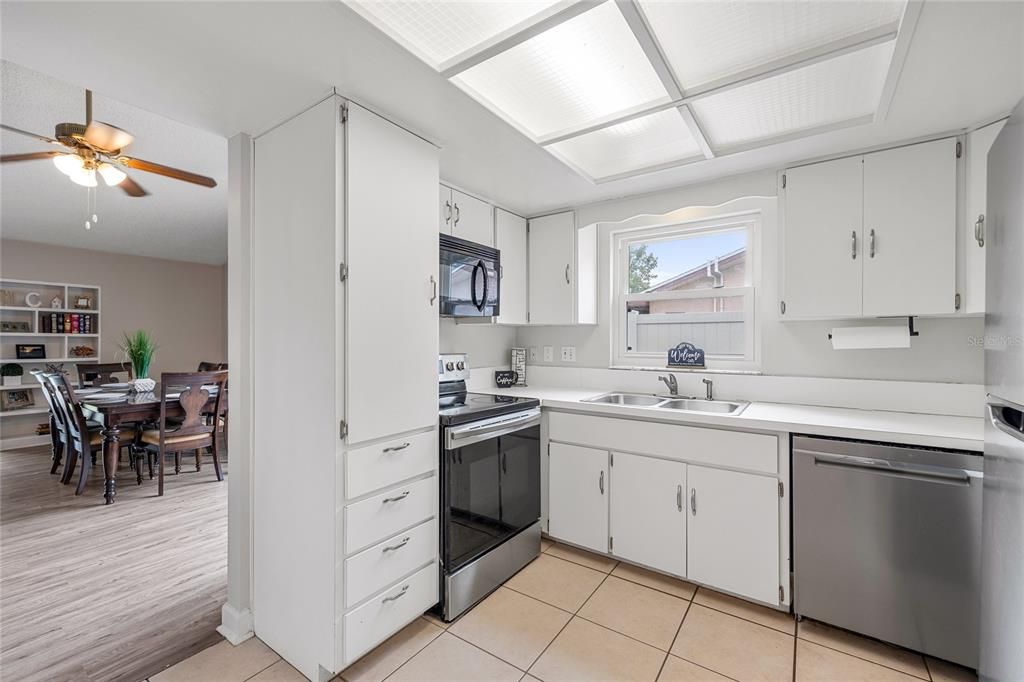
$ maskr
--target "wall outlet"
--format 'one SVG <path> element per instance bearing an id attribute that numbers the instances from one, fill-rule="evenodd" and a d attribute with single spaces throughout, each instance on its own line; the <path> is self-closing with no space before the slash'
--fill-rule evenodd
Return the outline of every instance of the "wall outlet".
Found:
<path id="1" fill-rule="evenodd" d="M 529 362 L 534 363 L 538 361 L 538 347 L 529 347 Z"/>
<path id="2" fill-rule="evenodd" d="M 576 362 L 576 350 L 575 346 L 561 346 L 561 360 L 564 362 Z"/>
<path id="3" fill-rule="evenodd" d="M 553 362 L 553 346 L 543 346 L 543 362 Z"/>

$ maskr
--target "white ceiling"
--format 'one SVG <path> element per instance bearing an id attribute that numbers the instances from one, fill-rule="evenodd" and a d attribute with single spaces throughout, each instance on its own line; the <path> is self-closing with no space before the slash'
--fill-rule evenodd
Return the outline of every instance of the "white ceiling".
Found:
<path id="1" fill-rule="evenodd" d="M 222 136 L 243 132 L 257 133 L 286 118 L 336 86 L 341 92 L 388 115 L 441 144 L 442 177 L 526 215 L 612 198 L 700 182 L 741 172 L 779 167 L 792 162 L 971 126 L 1008 112 L 1024 93 L 1024 2 L 925 2 L 888 116 L 883 122 L 835 131 L 596 186 L 580 176 L 512 128 L 337 0 L 318 2 L 231 2 L 47 3 L 5 2 L 0 5 L 2 57 L 74 83 L 91 85 L 95 91 Z M 116 35 L 118 39 L 81 43 L 81 35 Z M 70 60 L 68 45 L 81 46 Z"/>
<path id="2" fill-rule="evenodd" d="M 4 164 L 0 170 L 0 195 L 3 237 L 105 251 L 214 264 L 227 262 L 227 145 L 224 137 L 194 128 L 95 93 L 93 105 L 94 118 L 128 130 L 136 137 L 128 152 L 136 157 L 211 176 L 219 183 L 215 189 L 206 188 L 139 171 L 128 171 L 132 178 L 152 194 L 134 199 L 116 187 L 107 187 L 101 180 L 95 190 L 98 222 L 90 231 L 85 229 L 87 190 L 60 173 L 49 160 Z M 84 89 L 5 60 L 0 66 L 3 94 L 0 100 L 0 115 L 4 124 L 51 137 L 58 122 L 85 122 Z M 49 150 L 49 145 L 6 131 L 0 134 L 0 145 L 4 154 Z"/>

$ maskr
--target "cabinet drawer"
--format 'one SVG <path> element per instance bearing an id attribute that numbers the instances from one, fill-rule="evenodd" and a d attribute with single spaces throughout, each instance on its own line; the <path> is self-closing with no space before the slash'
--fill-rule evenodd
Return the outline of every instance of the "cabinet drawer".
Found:
<path id="1" fill-rule="evenodd" d="M 346 589 L 346 607 L 351 607 L 385 586 L 418 568 L 436 560 L 438 551 L 437 519 L 431 520 L 393 537 L 350 558 L 345 561 Z"/>
<path id="2" fill-rule="evenodd" d="M 401 530 L 436 516 L 438 505 L 438 481 L 436 475 L 425 479 L 391 489 L 362 501 L 345 507 L 344 529 L 346 554 L 389 537 Z"/>
<path id="3" fill-rule="evenodd" d="M 416 618 L 436 603 L 438 599 L 438 565 L 433 563 L 414 574 L 394 587 L 377 595 L 367 603 L 344 616 L 344 659 L 346 666 Z"/>
<path id="4" fill-rule="evenodd" d="M 553 411 L 549 416 L 549 436 L 551 440 L 622 452 L 651 455 L 690 462 L 745 469 L 756 472 L 774 474 L 778 472 L 778 440 L 774 435 L 732 431 L 682 425 L 609 418 Z"/>
<path id="5" fill-rule="evenodd" d="M 398 438 L 374 445 L 347 451 L 345 468 L 347 497 L 351 499 L 382 488 L 396 484 L 403 480 L 436 470 L 438 463 L 438 438 L 436 430 Z"/>

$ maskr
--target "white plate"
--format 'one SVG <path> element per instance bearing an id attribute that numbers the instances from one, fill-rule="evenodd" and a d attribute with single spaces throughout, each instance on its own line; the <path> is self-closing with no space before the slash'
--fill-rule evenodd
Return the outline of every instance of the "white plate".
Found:
<path id="1" fill-rule="evenodd" d="M 126 394 L 122 392 L 98 392 L 87 397 L 91 400 L 102 399 L 118 399 L 126 397 Z"/>
<path id="2" fill-rule="evenodd" d="M 103 390 L 100 388 L 82 388 L 74 390 L 77 395 L 88 395 L 96 393 Z"/>
<path id="3" fill-rule="evenodd" d="M 102 388 L 110 389 L 114 389 L 118 388 L 125 389 L 130 388 L 131 384 L 127 383 L 109 383 L 105 384 L 101 384 Z"/>

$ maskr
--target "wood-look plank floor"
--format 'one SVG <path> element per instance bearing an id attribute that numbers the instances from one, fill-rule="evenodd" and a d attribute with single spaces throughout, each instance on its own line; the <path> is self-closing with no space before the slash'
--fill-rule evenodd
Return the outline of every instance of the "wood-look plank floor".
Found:
<path id="1" fill-rule="evenodd" d="M 102 497 L 102 466 L 93 467 L 89 488 L 80 498 L 49 473 L 49 448 L 0 451 L 0 677 L 4 680 L 110 680 L 137 682 L 219 641 L 220 608 L 226 598 L 227 530 L 227 481 L 217 483 L 209 456 L 204 456 L 202 472 L 195 472 L 192 457 L 183 457 L 182 475 L 169 475 L 164 498 L 156 497 L 156 480 L 145 479 L 140 487 L 125 462 L 120 466 L 116 504 L 105 507 Z"/>

